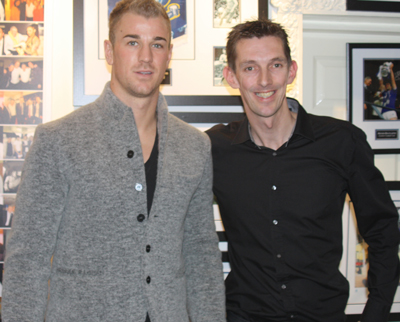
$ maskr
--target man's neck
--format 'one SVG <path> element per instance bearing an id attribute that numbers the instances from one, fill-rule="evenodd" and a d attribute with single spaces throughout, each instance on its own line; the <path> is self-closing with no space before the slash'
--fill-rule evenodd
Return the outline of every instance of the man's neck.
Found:
<path id="1" fill-rule="evenodd" d="M 157 106 L 159 93 L 157 92 L 147 97 L 138 97 L 122 95 L 117 95 L 122 93 L 116 93 L 111 86 L 111 88 L 116 96 L 126 105 L 131 108 L 133 112 L 138 133 L 141 144 L 142 151 L 143 155 L 143 161 L 146 162 L 150 156 L 155 140 L 157 129 Z"/>
<path id="2" fill-rule="evenodd" d="M 289 140 L 293 133 L 296 123 L 297 113 L 291 111 L 285 107 L 281 107 L 287 109 L 282 111 L 279 115 L 275 115 L 271 117 L 266 118 L 256 117 L 249 117 L 250 128 L 251 134 L 254 141 L 258 146 L 262 146 L 267 147 L 274 150 L 278 150 L 281 146 Z"/>

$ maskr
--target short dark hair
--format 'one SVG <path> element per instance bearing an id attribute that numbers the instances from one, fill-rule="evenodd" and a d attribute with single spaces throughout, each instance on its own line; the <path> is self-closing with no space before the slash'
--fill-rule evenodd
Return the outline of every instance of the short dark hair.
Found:
<path id="1" fill-rule="evenodd" d="M 112 11 L 109 17 L 109 39 L 113 45 L 114 44 L 115 38 L 115 28 L 118 22 L 125 13 L 133 13 L 142 16 L 146 18 L 153 18 L 162 17 L 166 21 L 169 33 L 169 47 L 171 43 L 171 26 L 169 18 L 167 13 L 162 4 L 154 0 L 123 0 L 118 2 Z"/>
<path id="2" fill-rule="evenodd" d="M 287 59 L 289 65 L 291 65 L 292 60 L 288 40 L 288 36 L 286 32 L 280 24 L 271 21 L 267 19 L 258 19 L 260 20 L 249 21 L 236 25 L 229 34 L 226 48 L 227 54 L 228 64 L 231 69 L 235 72 L 235 64 L 237 56 L 236 49 L 237 43 L 242 39 L 250 39 L 255 37 L 260 38 L 268 36 L 273 36 L 278 38 L 282 40 L 285 55 Z"/>

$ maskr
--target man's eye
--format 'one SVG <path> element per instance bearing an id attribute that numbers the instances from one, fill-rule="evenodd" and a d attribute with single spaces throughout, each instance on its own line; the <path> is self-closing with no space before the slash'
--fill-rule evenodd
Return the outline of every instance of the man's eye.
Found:
<path id="1" fill-rule="evenodd" d="M 163 48 L 163 45 L 159 44 L 154 44 L 153 46 L 156 48 Z"/>
<path id="2" fill-rule="evenodd" d="M 132 46 L 133 46 L 137 45 L 137 41 L 129 41 L 128 44 Z"/>
<path id="3" fill-rule="evenodd" d="M 275 68 L 283 67 L 282 66 L 282 64 L 278 63 L 276 63 L 272 66 Z"/>
<path id="4" fill-rule="evenodd" d="M 246 69 L 244 70 L 249 71 L 253 71 L 254 69 L 254 67 L 250 66 L 251 67 L 246 67 Z"/>

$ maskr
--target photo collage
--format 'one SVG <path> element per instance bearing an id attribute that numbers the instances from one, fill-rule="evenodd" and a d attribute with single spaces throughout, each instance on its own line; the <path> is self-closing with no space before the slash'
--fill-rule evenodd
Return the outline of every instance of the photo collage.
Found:
<path id="1" fill-rule="evenodd" d="M 14 213 L 16 193 L 20 183 L 23 163 L 26 155 L 32 143 L 36 125 L 43 123 L 43 67 L 44 45 L 44 0 L 0 0 L 0 172 L 1 176 L 0 185 L 0 263 L 1 267 L 4 260 L 4 251 L 7 233 L 10 230 Z"/>

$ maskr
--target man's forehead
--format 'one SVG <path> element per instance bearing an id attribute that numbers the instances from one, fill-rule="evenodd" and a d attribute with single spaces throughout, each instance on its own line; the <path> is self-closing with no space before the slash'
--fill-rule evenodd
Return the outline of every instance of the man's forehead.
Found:
<path id="1" fill-rule="evenodd" d="M 128 13 L 124 13 L 117 23 L 116 28 L 121 28 L 122 23 L 125 28 L 130 29 L 144 27 L 154 27 L 160 24 L 164 26 L 165 26 L 165 28 L 161 28 L 167 33 L 168 33 L 168 27 L 167 22 L 162 16 L 148 17 L 138 14 L 134 12 L 126 12 Z"/>

